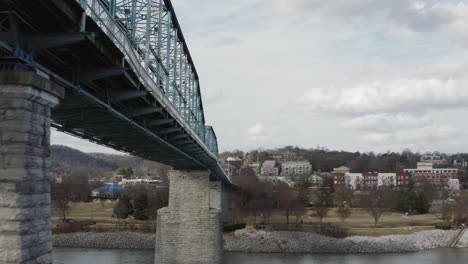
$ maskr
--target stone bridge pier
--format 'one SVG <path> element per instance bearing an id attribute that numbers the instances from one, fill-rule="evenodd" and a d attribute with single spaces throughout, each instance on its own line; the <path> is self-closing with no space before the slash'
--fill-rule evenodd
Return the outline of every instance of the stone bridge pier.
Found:
<path id="1" fill-rule="evenodd" d="M 168 207 L 158 210 L 156 241 L 156 252 L 155 256 L 157 264 L 222 264 L 223 250 L 222 223 L 222 213 L 221 182 L 210 182 L 210 171 L 190 171 L 172 170 L 169 175 L 170 182 L 169 203 Z"/>
<path id="2" fill-rule="evenodd" d="M 0 263 L 15 264 L 52 264 L 51 216 L 50 203 L 50 184 L 47 171 L 48 167 L 46 159 L 49 155 L 50 133 L 50 110 L 59 103 L 59 99 L 64 96 L 64 89 L 41 76 L 33 72 L 0 72 Z"/>

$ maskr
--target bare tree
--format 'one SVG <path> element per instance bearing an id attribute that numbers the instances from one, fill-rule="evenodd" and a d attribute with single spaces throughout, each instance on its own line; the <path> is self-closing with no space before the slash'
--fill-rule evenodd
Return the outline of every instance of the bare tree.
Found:
<path id="1" fill-rule="evenodd" d="M 436 195 L 436 189 L 432 183 L 426 178 L 423 178 L 421 182 L 421 191 L 429 202 L 429 203 L 433 201 Z"/>
<path id="2" fill-rule="evenodd" d="M 336 188 L 334 193 L 333 194 L 333 199 L 335 206 L 339 206 L 338 207 L 344 204 L 345 203 L 349 208 L 352 204 L 352 203 L 354 195 L 354 191 L 343 187 L 340 187 Z"/>
<path id="3" fill-rule="evenodd" d="M 71 190 L 73 185 L 70 184 L 66 182 L 60 183 L 54 181 L 52 182 L 51 183 L 51 205 L 53 209 L 59 212 L 61 217 L 62 221 L 66 220 L 67 213 L 69 212 L 70 207 L 69 202 L 70 204 L 70 196 Z"/>
<path id="4" fill-rule="evenodd" d="M 360 196 L 360 201 L 361 207 L 366 208 L 367 212 L 371 215 L 374 221 L 374 226 L 378 226 L 377 225 L 380 219 L 383 214 L 388 211 L 392 208 L 396 200 L 395 193 L 388 189 L 371 189 L 364 194 Z"/>
<path id="5" fill-rule="evenodd" d="M 274 197 L 276 203 L 278 208 L 279 209 L 283 211 L 287 221 L 287 224 L 289 224 L 289 218 L 298 204 L 297 195 L 292 188 L 291 188 L 285 183 L 278 183 L 276 187 L 276 191 Z"/>
<path id="6" fill-rule="evenodd" d="M 450 195 L 448 190 L 443 190 L 441 196 L 441 198 L 434 207 L 434 212 L 436 216 L 437 217 L 447 223 L 451 223 L 453 218 L 454 212 L 454 205 L 450 202 L 449 197 L 450 199 Z"/>
<path id="7" fill-rule="evenodd" d="M 457 197 L 456 202 L 454 209 L 454 216 L 456 223 L 460 224 L 464 224 L 468 223 L 468 193 L 463 193 Z"/>
<path id="8" fill-rule="evenodd" d="M 327 216 L 331 206 L 333 206 L 333 202 L 332 198 L 330 194 L 327 190 L 323 189 L 317 189 L 316 193 L 317 201 L 314 207 L 314 210 L 321 223 L 326 216 Z"/>
<path id="9" fill-rule="evenodd" d="M 292 212 L 293 214 L 296 218 L 296 224 L 299 223 L 299 219 L 306 213 L 306 209 L 305 209 L 303 204 L 299 202 L 298 201 Z"/>
<path id="10" fill-rule="evenodd" d="M 324 218 L 327 216 L 330 209 L 329 207 L 320 204 L 314 207 L 314 210 L 316 214 L 319 219 L 320 223 L 322 223 Z"/>
<path id="11" fill-rule="evenodd" d="M 338 215 L 342 221 L 343 222 L 344 222 L 346 218 L 350 217 L 351 213 L 351 209 L 350 208 L 346 202 L 345 200 L 338 208 L 337 211 Z"/>

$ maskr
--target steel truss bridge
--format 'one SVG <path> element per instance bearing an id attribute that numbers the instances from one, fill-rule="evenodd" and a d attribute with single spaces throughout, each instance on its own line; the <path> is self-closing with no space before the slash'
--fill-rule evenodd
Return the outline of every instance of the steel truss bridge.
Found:
<path id="1" fill-rule="evenodd" d="M 52 110 L 52 126 L 60 131 L 137 156 L 169 165 L 177 169 L 209 169 L 213 178 L 229 184 L 230 180 L 218 164 L 218 151 L 216 135 L 212 127 L 206 125 L 203 108 L 199 78 L 186 42 L 170 0 L 0 0 L 0 71 L 34 71 L 66 87 L 66 94 L 60 105 Z"/>

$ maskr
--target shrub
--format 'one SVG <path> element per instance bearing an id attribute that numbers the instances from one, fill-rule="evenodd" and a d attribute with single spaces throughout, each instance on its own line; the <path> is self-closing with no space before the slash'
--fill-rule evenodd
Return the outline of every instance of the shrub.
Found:
<path id="1" fill-rule="evenodd" d="M 322 235 L 337 238 L 344 238 L 348 236 L 348 232 L 346 228 L 341 227 L 337 225 L 328 224 L 326 225 L 320 225 L 320 229 L 319 227 L 318 233 Z"/>
<path id="2" fill-rule="evenodd" d="M 451 228 L 451 224 L 449 223 L 438 223 L 440 224 L 436 224 L 435 228 L 437 229 L 448 230 Z"/>
<path id="3" fill-rule="evenodd" d="M 225 225 L 223 227 L 223 232 L 229 233 L 227 232 L 233 232 L 239 229 L 244 229 L 246 227 L 246 223 L 241 223 L 237 224 Z"/>

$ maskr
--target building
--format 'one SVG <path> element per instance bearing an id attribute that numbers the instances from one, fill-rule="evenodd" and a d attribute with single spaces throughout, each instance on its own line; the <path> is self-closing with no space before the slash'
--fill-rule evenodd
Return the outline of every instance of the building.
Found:
<path id="1" fill-rule="evenodd" d="M 333 182 L 333 188 L 337 188 L 345 185 L 345 174 L 349 173 L 350 172 L 350 168 L 343 166 L 337 168 L 336 169 L 335 167 L 331 173 L 331 175 Z"/>
<path id="2" fill-rule="evenodd" d="M 344 184 L 341 184 L 346 188 L 352 190 L 359 190 L 377 188 L 387 187 L 392 188 L 397 185 L 397 173 L 382 173 L 376 172 L 354 173 L 346 173 L 342 177 L 343 172 L 339 172 L 334 174 L 339 176 L 335 179 L 340 179 L 337 183 L 338 185 L 342 181 L 344 181 Z"/>
<path id="3" fill-rule="evenodd" d="M 259 175 L 258 178 L 259 180 L 272 183 L 278 183 L 282 182 L 285 183 L 291 187 L 293 187 L 297 184 L 291 177 L 281 176 L 263 176 Z"/>
<path id="4" fill-rule="evenodd" d="M 157 185 L 157 186 L 161 185 L 163 181 L 159 180 L 141 179 L 122 179 L 122 181 L 118 184 L 125 187 L 129 186 L 133 186 L 137 185 L 146 184 Z"/>
<path id="5" fill-rule="evenodd" d="M 91 195 L 92 198 L 97 199 L 107 199 L 114 200 L 118 199 L 118 198 L 122 192 L 126 191 L 126 188 L 121 186 L 115 181 L 109 181 L 111 182 L 107 182 L 105 186 L 92 190 Z"/>
<path id="6" fill-rule="evenodd" d="M 290 176 L 303 175 L 310 175 L 312 170 L 312 167 L 310 163 L 306 161 L 302 161 L 296 162 L 288 161 L 290 162 L 284 162 L 282 165 L 281 174 L 284 175 Z"/>
<path id="7" fill-rule="evenodd" d="M 347 172 L 349 173 L 344 174 L 344 184 L 345 188 L 352 190 L 361 190 L 362 188 L 363 181 L 363 177 L 362 173 L 351 173 Z"/>
<path id="8" fill-rule="evenodd" d="M 366 172 L 362 174 L 363 178 L 363 188 L 367 189 L 376 188 L 378 187 L 378 179 L 379 173 L 377 172 Z"/>
<path id="9" fill-rule="evenodd" d="M 279 176 L 280 174 L 280 169 L 276 161 L 274 160 L 265 160 L 261 168 L 261 175 L 264 176 Z"/>
<path id="10" fill-rule="evenodd" d="M 243 160 L 238 157 L 228 157 L 224 163 L 223 162 L 222 167 L 225 172 L 228 176 L 237 176 L 242 166 Z"/>
<path id="11" fill-rule="evenodd" d="M 421 162 L 426 163 L 430 163 L 434 165 L 438 165 L 445 164 L 446 162 L 446 160 L 441 155 L 427 154 L 426 154 L 421 156 Z"/>
<path id="12" fill-rule="evenodd" d="M 452 192 L 459 192 L 460 190 L 460 183 L 458 179 L 449 179 L 447 185 L 449 191 Z"/>
<path id="13" fill-rule="evenodd" d="M 404 169 L 404 172 L 410 173 L 414 181 L 416 188 L 427 182 L 441 189 L 447 186 L 449 179 L 458 179 L 458 169 L 452 168 L 433 168 L 433 163 L 419 162 L 416 169 Z"/>
<path id="14" fill-rule="evenodd" d="M 379 188 L 383 187 L 387 187 L 392 188 L 397 186 L 397 174 L 395 173 L 378 173 L 377 181 L 377 185 Z"/>
<path id="15" fill-rule="evenodd" d="M 464 159 L 456 159 L 453 161 L 453 165 L 457 167 L 461 167 L 464 168 L 468 167 L 468 161 L 467 161 Z"/>
<path id="16" fill-rule="evenodd" d="M 323 185 L 323 181 L 324 181 L 322 176 L 320 176 L 315 174 L 310 177 L 310 183 L 314 186 L 321 186 Z"/>
<path id="17" fill-rule="evenodd" d="M 409 188 L 411 185 L 411 181 L 412 181 L 411 177 L 411 173 L 407 172 L 397 172 L 396 175 L 396 186 L 399 188 Z"/>
<path id="18" fill-rule="evenodd" d="M 331 175 L 331 176 L 333 180 L 333 188 L 337 189 L 335 188 L 341 187 L 346 185 L 345 177 L 346 173 L 340 172 L 333 172 Z"/>
<path id="19" fill-rule="evenodd" d="M 342 167 L 334 168 L 332 174 L 336 172 L 337 173 L 348 173 L 350 172 L 350 168 L 345 166 L 340 166 Z"/>

